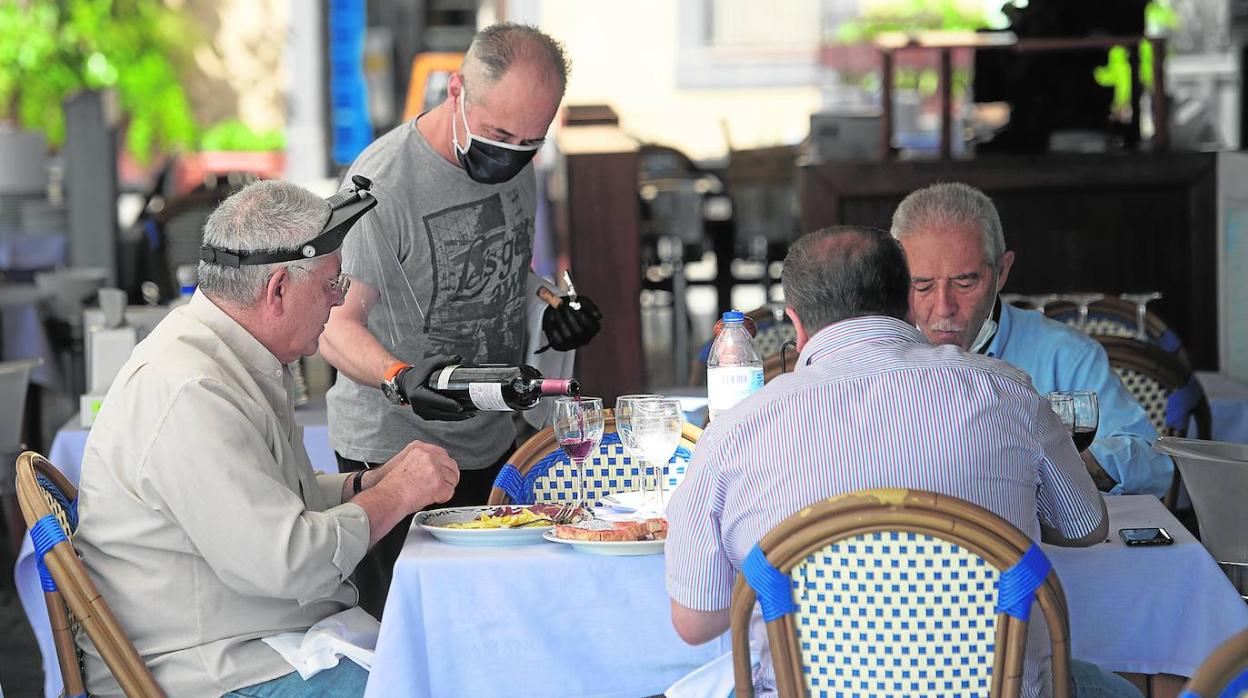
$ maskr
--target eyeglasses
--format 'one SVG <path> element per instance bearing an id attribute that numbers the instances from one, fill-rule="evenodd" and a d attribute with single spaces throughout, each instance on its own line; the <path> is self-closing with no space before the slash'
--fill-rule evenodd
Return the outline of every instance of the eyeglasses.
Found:
<path id="1" fill-rule="evenodd" d="M 339 294 L 339 298 L 345 298 L 351 284 L 351 278 L 345 273 L 340 273 L 339 275 L 324 282 L 325 289 L 331 293 Z M 311 270 L 302 266 L 292 264 L 291 267 L 310 274 Z"/>

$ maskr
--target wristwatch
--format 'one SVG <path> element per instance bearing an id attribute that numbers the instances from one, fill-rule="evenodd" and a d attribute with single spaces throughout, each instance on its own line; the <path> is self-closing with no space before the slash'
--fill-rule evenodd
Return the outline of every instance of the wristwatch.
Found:
<path id="1" fill-rule="evenodd" d="M 405 405 L 409 404 L 407 399 L 400 389 L 399 384 L 399 379 L 402 373 L 407 369 L 411 368 L 411 365 L 404 362 L 395 362 L 387 368 L 383 376 L 383 380 L 381 384 L 381 389 L 383 393 L 390 402 L 396 405 Z"/>

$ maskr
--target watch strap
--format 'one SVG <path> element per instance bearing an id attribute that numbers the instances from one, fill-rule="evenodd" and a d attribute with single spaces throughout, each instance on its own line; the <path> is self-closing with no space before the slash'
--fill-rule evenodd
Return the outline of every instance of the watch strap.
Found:
<path id="1" fill-rule="evenodd" d="M 368 470 L 364 470 L 356 471 L 352 479 L 352 489 L 353 495 L 359 495 L 363 488 L 362 483 L 363 476 Z"/>
<path id="2" fill-rule="evenodd" d="M 406 362 L 396 361 L 387 368 L 383 375 L 383 381 L 393 383 L 395 382 L 400 372 L 412 366 Z"/>

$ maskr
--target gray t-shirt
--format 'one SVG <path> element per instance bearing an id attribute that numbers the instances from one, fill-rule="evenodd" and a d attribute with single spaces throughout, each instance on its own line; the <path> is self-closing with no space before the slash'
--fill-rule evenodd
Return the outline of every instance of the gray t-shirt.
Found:
<path id="1" fill-rule="evenodd" d="M 379 297 L 368 318 L 368 326 L 382 345 L 400 359 L 414 363 L 428 356 L 458 354 L 466 364 L 522 362 L 525 345 L 526 276 L 531 264 L 536 182 L 531 164 L 507 184 L 482 185 L 435 152 L 413 122 L 404 123 L 375 141 L 357 159 L 347 175 L 361 174 L 371 179 L 378 204 L 343 241 L 343 271 L 378 290 Z M 376 385 L 361 386 L 341 373 L 327 395 L 330 439 L 335 451 L 350 459 L 384 463 L 414 439 L 441 445 L 466 471 L 487 467 L 512 448 L 516 434 L 510 413 L 484 412 L 462 422 L 430 422 L 417 417 L 409 408 L 390 404 Z"/>

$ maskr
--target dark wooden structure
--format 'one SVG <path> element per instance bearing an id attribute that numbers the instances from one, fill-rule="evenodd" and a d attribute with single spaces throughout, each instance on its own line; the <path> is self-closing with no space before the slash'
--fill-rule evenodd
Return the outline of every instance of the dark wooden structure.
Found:
<path id="1" fill-rule="evenodd" d="M 888 229 L 894 208 L 909 191 L 940 181 L 960 181 L 979 188 L 992 197 L 1000 213 L 1008 248 L 1018 253 L 1005 290 L 1014 293 L 1093 291 L 1114 293 L 1160 290 L 1166 296 L 1149 307 L 1167 320 L 1181 338 L 1196 370 L 1218 369 L 1216 241 L 1216 162 L 1214 154 L 1173 152 L 1027 157 L 995 156 L 963 161 L 926 161 L 806 165 L 799 169 L 803 232 L 835 224 L 867 225 Z"/>
<path id="2" fill-rule="evenodd" d="M 604 405 L 612 405 L 619 395 L 643 392 L 646 382 L 642 354 L 640 305 L 641 275 L 639 206 L 637 196 L 637 144 L 612 126 L 586 126 L 564 129 L 560 135 L 560 148 L 565 155 L 566 197 L 559 244 L 561 268 L 571 268 L 578 291 L 592 298 L 604 315 L 601 332 L 590 344 L 577 350 L 576 373 L 586 395 L 604 398 Z"/>

